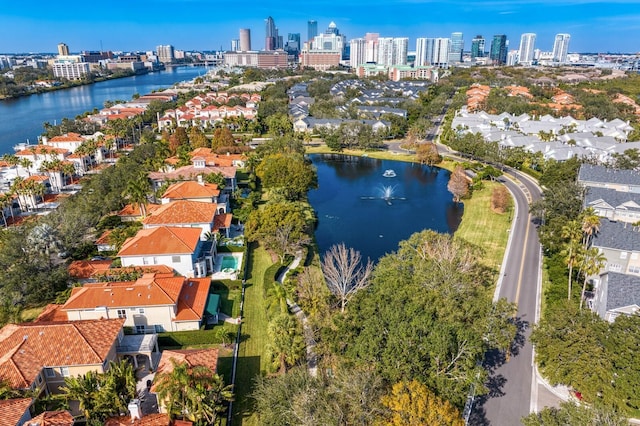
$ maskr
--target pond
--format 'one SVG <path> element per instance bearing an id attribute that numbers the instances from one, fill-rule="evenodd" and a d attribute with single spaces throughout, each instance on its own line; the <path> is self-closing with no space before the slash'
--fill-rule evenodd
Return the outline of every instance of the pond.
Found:
<path id="1" fill-rule="evenodd" d="M 374 263 L 385 254 L 397 250 L 398 244 L 414 233 L 426 229 L 444 233 L 453 233 L 460 224 L 463 212 L 463 204 L 453 203 L 452 194 L 446 189 L 450 174 L 448 170 L 411 163 L 334 154 L 314 154 L 309 156 L 318 172 L 318 189 L 310 191 L 309 200 L 317 215 L 318 219 L 315 237 L 322 256 L 332 245 L 342 243 L 359 251 L 364 259 L 370 258 Z"/>

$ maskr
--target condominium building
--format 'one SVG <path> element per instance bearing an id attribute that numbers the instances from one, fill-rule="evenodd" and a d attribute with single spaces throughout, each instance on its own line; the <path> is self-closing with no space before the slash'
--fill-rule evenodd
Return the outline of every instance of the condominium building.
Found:
<path id="1" fill-rule="evenodd" d="M 389 66 L 400 65 L 406 65 L 407 61 L 408 42 L 408 38 L 393 38 L 386 37 L 382 38 L 378 38 L 378 57 L 376 62 L 381 65 Z"/>
<path id="2" fill-rule="evenodd" d="M 65 78 L 69 80 L 77 80 L 81 79 L 90 72 L 90 64 L 85 62 L 63 60 L 59 60 L 53 63 L 53 73 L 55 77 L 61 78 Z"/>
<path id="3" fill-rule="evenodd" d="M 556 35 L 554 41 L 553 54 L 552 54 L 554 62 L 563 63 L 567 62 L 567 57 L 570 38 L 570 34 L 562 33 Z"/>
<path id="4" fill-rule="evenodd" d="M 354 68 L 365 63 L 373 63 L 378 61 L 379 41 L 379 33 L 366 33 L 365 38 L 358 38 L 350 40 L 350 66 Z"/>
<path id="5" fill-rule="evenodd" d="M 68 45 L 67 45 L 64 43 L 59 43 L 57 47 L 58 47 L 58 54 L 61 56 L 69 56 L 69 50 Z"/>
<path id="6" fill-rule="evenodd" d="M 165 63 L 171 63 L 175 60 L 175 56 L 174 47 L 171 45 L 158 45 L 156 48 L 156 53 L 160 62 Z"/>
<path id="7" fill-rule="evenodd" d="M 534 61 L 534 57 L 536 34 L 534 33 L 524 33 L 521 37 L 519 49 L 518 54 L 518 63 L 523 65 L 528 66 L 532 65 Z"/>

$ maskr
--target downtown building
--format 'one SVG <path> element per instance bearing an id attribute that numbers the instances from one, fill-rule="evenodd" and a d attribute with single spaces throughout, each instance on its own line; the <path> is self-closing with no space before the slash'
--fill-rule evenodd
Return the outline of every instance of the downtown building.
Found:
<path id="1" fill-rule="evenodd" d="M 521 37 L 520 44 L 518 52 L 518 63 L 525 66 L 529 66 L 533 65 L 534 60 L 536 33 L 524 33 Z"/>
<path id="2" fill-rule="evenodd" d="M 472 40 L 471 49 L 471 59 L 481 58 L 485 56 L 485 40 L 482 35 L 478 35 Z"/>
<path id="3" fill-rule="evenodd" d="M 159 62 L 166 63 L 172 63 L 176 59 L 175 54 L 174 47 L 171 45 L 158 45 L 156 48 L 156 54 L 158 58 Z"/>
<path id="4" fill-rule="evenodd" d="M 553 62 L 562 64 L 567 62 L 567 58 L 570 38 L 570 34 L 563 33 L 555 35 L 552 57 Z"/>
<path id="5" fill-rule="evenodd" d="M 224 55 L 224 65 L 230 67 L 249 67 L 267 69 L 286 69 L 289 65 L 289 55 L 283 50 L 276 50 L 274 51 L 253 51 L 241 52 L 227 51 Z"/>
<path id="6" fill-rule="evenodd" d="M 444 68 L 448 67 L 449 63 L 450 45 L 450 39 L 446 38 L 418 38 L 416 42 L 416 51 L 415 66 L 432 66 Z"/>
<path id="7" fill-rule="evenodd" d="M 379 37 L 379 33 L 366 33 L 364 38 L 358 38 L 350 40 L 350 66 L 354 69 L 360 65 L 368 63 L 376 63 L 378 59 Z"/>
<path id="8" fill-rule="evenodd" d="M 459 32 L 455 32 L 451 34 L 449 47 L 448 64 L 450 65 L 454 64 L 458 64 L 462 62 L 462 58 L 464 46 L 464 42 L 463 33 Z"/>
<path id="9" fill-rule="evenodd" d="M 322 34 L 317 35 L 311 40 L 305 42 L 299 56 L 299 63 L 302 68 L 311 68 L 321 71 L 339 67 L 345 51 L 346 45 L 346 38 L 339 30 L 334 22 L 331 22 L 326 31 Z"/>
<path id="10" fill-rule="evenodd" d="M 503 65 L 507 63 L 508 43 L 506 35 L 494 35 L 492 41 L 490 49 L 490 55 L 489 55 L 491 62 L 495 65 Z"/>

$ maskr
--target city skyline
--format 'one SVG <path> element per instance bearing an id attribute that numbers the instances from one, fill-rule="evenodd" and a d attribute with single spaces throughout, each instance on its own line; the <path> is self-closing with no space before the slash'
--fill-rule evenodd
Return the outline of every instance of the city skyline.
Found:
<path id="1" fill-rule="evenodd" d="M 180 50 L 229 50 L 231 39 L 236 39 L 241 28 L 250 28 L 256 47 L 264 45 L 256 41 L 265 39 L 265 19 L 272 16 L 281 34 L 294 33 L 308 34 L 307 22 L 316 20 L 319 33 L 324 31 L 332 20 L 349 39 L 362 37 L 367 33 L 379 33 L 381 37 L 409 37 L 409 50 L 415 50 L 417 37 L 450 37 L 451 33 L 458 32 L 465 34 L 465 51 L 470 51 L 472 36 L 482 33 L 488 40 L 496 34 L 506 34 L 510 49 L 516 49 L 522 33 L 537 33 L 536 48 L 552 52 L 556 33 L 571 33 L 571 52 L 615 52 L 634 53 L 640 51 L 637 35 L 640 29 L 640 3 L 627 0 L 616 0 L 607 3 L 594 0 L 539 0 L 535 2 L 494 0 L 480 2 L 439 0 L 428 2 L 424 0 L 380 1 L 349 1 L 334 9 L 324 0 L 296 8 L 287 5 L 267 4 L 246 0 L 239 14 L 221 13 L 207 0 L 167 0 L 130 2 L 116 1 L 96 13 L 88 13 L 85 5 L 75 0 L 67 1 L 63 8 L 52 3 L 36 0 L 29 8 L 13 3 L 5 4 L 0 12 L 0 53 L 55 52 L 58 43 L 65 42 L 73 53 L 83 50 L 108 50 L 117 51 L 152 50 L 158 45 L 170 44 Z"/>

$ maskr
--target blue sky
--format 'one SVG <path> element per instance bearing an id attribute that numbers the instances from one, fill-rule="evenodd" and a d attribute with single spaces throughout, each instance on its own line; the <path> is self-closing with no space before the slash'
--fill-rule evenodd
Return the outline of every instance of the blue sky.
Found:
<path id="1" fill-rule="evenodd" d="M 235 2 L 224 2 L 217 0 L 112 0 L 103 2 L 34 0 L 30 1 L 0 0 L 0 53 L 23 52 L 55 52 L 58 42 L 66 42 L 72 52 L 103 49 L 116 51 L 153 50 L 160 44 L 172 44 L 178 50 L 207 50 L 228 49 L 232 38 L 238 38 L 239 28 L 251 28 L 253 49 L 264 48 L 264 18 L 272 16 L 281 34 L 300 32 L 306 38 L 308 19 L 317 20 L 319 31 L 324 31 L 332 20 L 349 39 L 362 36 L 367 32 L 376 32 L 383 36 L 410 37 L 409 48 L 414 50 L 416 37 L 448 37 L 452 31 L 464 32 L 465 49 L 469 51 L 471 39 L 479 33 L 489 40 L 495 34 L 507 34 L 511 49 L 517 48 L 521 33 L 532 32 L 537 34 L 536 48 L 547 51 L 552 49 L 554 34 L 571 33 L 570 52 L 640 52 L 640 1 L 616 0 L 606 2 L 590 0 L 471 0 L 459 1 L 437 0 L 354 0 L 336 1 L 320 0 L 289 2 L 247 0 Z"/>

